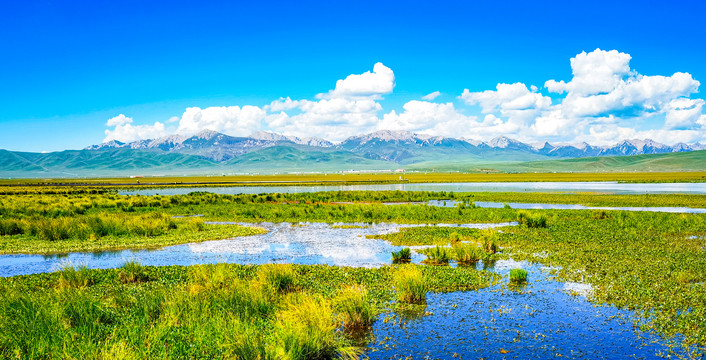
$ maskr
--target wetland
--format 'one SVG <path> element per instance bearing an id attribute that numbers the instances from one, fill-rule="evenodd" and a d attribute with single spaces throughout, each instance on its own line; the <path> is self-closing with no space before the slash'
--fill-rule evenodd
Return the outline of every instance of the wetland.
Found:
<path id="1" fill-rule="evenodd" d="M 594 358 L 679 356 L 702 357 L 706 343 L 706 214 L 588 208 L 521 209 L 519 204 L 565 204 L 597 207 L 706 208 L 706 195 L 658 194 L 494 192 L 464 193 L 448 191 L 345 191 L 242 194 L 219 194 L 200 190 L 178 195 L 126 195 L 111 189 L 69 191 L 35 187 L 30 191 L 0 196 L 0 324 L 0 356 L 8 358 L 105 358 L 181 357 L 198 358 L 406 358 L 544 358 L 551 356 Z M 393 264 L 391 253 L 411 248 L 411 264 Z M 518 284 L 510 280 L 515 270 L 523 270 L 527 279 Z M 422 265 L 431 259 L 443 265 Z"/>

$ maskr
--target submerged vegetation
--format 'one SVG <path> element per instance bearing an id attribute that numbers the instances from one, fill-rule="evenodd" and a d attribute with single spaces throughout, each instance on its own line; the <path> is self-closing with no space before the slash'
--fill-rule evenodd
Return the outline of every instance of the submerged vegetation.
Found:
<path id="1" fill-rule="evenodd" d="M 125 359 L 167 358 L 324 359 L 355 356 L 359 351 L 347 334 L 348 329 L 365 328 L 374 322 L 380 309 L 390 306 L 392 300 L 422 302 L 427 291 L 452 291 L 482 288 L 499 279 L 494 274 L 467 269 L 437 268 L 412 265 L 372 269 L 319 266 L 277 265 L 252 266 L 228 264 L 190 266 L 142 267 L 147 280 L 142 282 L 123 282 L 123 269 L 92 270 L 81 268 L 52 273 L 0 279 L 0 358 L 121 358 Z"/>

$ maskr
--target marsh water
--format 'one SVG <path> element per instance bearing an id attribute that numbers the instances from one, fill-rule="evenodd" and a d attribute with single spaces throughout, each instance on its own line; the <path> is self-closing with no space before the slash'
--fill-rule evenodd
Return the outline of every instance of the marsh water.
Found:
<path id="1" fill-rule="evenodd" d="M 248 226 L 258 226 L 267 229 L 267 234 L 239 237 L 228 239 L 178 245 L 151 250 L 128 250 L 74 253 L 53 255 L 32 255 L 24 254 L 0 255 L 0 277 L 56 271 L 66 264 L 85 265 L 90 268 L 117 268 L 127 261 L 133 260 L 145 265 L 189 265 L 221 262 L 247 264 L 280 263 L 313 264 L 323 264 L 339 266 L 376 267 L 391 263 L 391 252 L 401 249 L 383 240 L 365 237 L 369 235 L 390 233 L 404 227 L 420 226 L 424 225 L 379 223 L 375 224 L 278 223 L 261 223 L 255 224 L 237 223 Z M 439 226 L 463 227 L 481 229 L 515 225 L 517 223 L 498 223 L 496 224 L 435 224 Z M 420 262 L 424 256 L 416 254 L 413 261 Z"/>
<path id="2" fill-rule="evenodd" d="M 416 315 L 391 313 L 383 314 L 372 328 L 373 339 L 368 345 L 364 356 L 374 359 L 478 358 L 492 359 L 568 357 L 573 358 L 655 358 L 657 352 L 666 350 L 666 346 L 658 341 L 644 341 L 644 334 L 635 331 L 632 313 L 611 307 L 595 307 L 584 297 L 592 291 L 590 285 L 558 282 L 549 277 L 547 268 L 532 263 L 500 260 L 490 264 L 477 263 L 476 268 L 497 272 L 503 276 L 501 283 L 482 290 L 441 294 L 428 293 L 427 307 Z M 374 267 L 391 263 L 390 252 L 400 249 L 385 241 L 365 236 L 392 232 L 404 227 L 431 225 L 288 223 L 245 224 L 259 226 L 268 230 L 267 234 L 165 247 L 161 249 L 54 255 L 0 255 L 0 277 L 58 270 L 62 264 L 84 264 L 92 268 L 115 268 L 130 260 L 136 260 L 145 265 L 187 265 L 224 262 L 254 264 L 277 262 L 282 263 L 319 264 Z M 529 284 L 518 291 L 506 287 L 509 269 L 522 268 L 529 272 Z M 475 228 L 494 228 L 517 225 L 515 223 L 436 225 Z M 413 252 L 413 262 L 418 263 L 425 257 Z"/>
<path id="3" fill-rule="evenodd" d="M 511 202 L 507 203 L 495 202 L 479 202 L 472 203 L 477 207 L 486 208 L 502 208 L 508 206 L 514 209 L 547 209 L 570 210 L 597 210 L 620 211 L 640 211 L 657 212 L 680 213 L 706 213 L 706 209 L 700 208 L 678 207 L 620 207 L 598 206 L 587 206 L 576 204 L 561 204 L 539 203 L 517 203 Z M 438 207 L 456 207 L 460 202 L 452 200 L 429 200 L 431 201 L 418 203 L 416 204 L 425 204 Z"/>
<path id="4" fill-rule="evenodd" d="M 475 182 L 471 183 L 419 183 L 360 185 L 317 185 L 295 186 L 239 186 L 217 187 L 169 187 L 161 188 L 121 190 L 119 194 L 130 195 L 182 195 L 197 191 L 202 191 L 220 194 L 249 194 L 272 193 L 297 193 L 331 191 L 407 191 L 488 192 L 595 192 L 621 194 L 648 194 L 673 193 L 706 194 L 706 183 L 630 183 L 608 182 Z"/>
<path id="5" fill-rule="evenodd" d="M 635 320 L 630 312 L 608 306 L 594 307 L 584 295 L 590 294 L 590 285 L 558 282 L 549 278 L 547 268 L 532 263 L 499 260 L 489 269 L 504 276 L 503 283 L 475 291 L 427 295 L 427 306 L 415 316 L 388 314 L 375 323 L 372 330 L 374 339 L 365 355 L 373 359 L 404 359 L 408 357 L 415 359 L 546 359 L 550 358 L 619 359 L 629 358 L 640 359 L 660 358 L 655 354 L 666 349 L 652 334 L 636 333 L 633 327 Z M 522 268 L 529 272 L 527 287 L 511 290 L 506 285 L 509 269 Z"/>

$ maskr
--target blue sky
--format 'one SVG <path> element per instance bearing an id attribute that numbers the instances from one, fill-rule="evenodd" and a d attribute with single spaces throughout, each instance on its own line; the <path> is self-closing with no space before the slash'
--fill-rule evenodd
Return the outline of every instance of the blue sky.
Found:
<path id="1" fill-rule="evenodd" d="M 209 128 L 239 136 L 259 129 L 340 140 L 344 135 L 386 128 L 481 139 L 504 134 L 527 141 L 583 141 L 608 143 L 623 137 L 651 137 L 666 143 L 704 141 L 703 95 L 697 90 L 706 77 L 706 31 L 702 25 L 704 6 L 701 1 L 663 2 L 491 2 L 326 2 L 250 3 L 128 1 L 44 2 L 3 2 L 0 11 L 0 148 L 25 151 L 49 151 L 80 148 L 109 139 L 127 140 Z M 603 85 L 588 91 L 579 79 L 572 85 L 548 88 L 547 80 L 572 81 L 571 59 L 584 52 L 589 55 L 584 63 L 591 66 L 583 80 L 596 78 L 593 73 L 612 63 L 618 69 L 605 76 Z M 337 88 L 337 81 L 368 72 L 372 75 L 343 83 L 338 95 L 325 95 Z M 382 63 L 381 72 L 392 71 L 393 79 L 374 72 L 375 63 Z M 658 85 L 642 79 L 655 76 L 667 77 Z M 588 103 L 603 110 L 590 112 L 580 107 Z M 441 95 L 427 101 L 421 97 L 436 91 Z M 610 95 L 608 106 L 598 99 L 598 95 Z M 624 82 L 611 85 L 604 82 L 617 77 Z M 290 98 L 294 103 L 284 106 L 279 98 Z M 501 91 L 497 84 L 516 84 Z M 689 77 L 672 77 L 676 73 L 686 73 Z M 652 97 L 633 94 L 646 91 Z"/>

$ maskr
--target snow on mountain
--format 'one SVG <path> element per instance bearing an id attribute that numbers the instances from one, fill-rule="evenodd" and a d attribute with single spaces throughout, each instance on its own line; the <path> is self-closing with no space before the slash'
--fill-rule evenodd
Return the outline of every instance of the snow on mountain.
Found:
<path id="1" fill-rule="evenodd" d="M 501 136 L 492 139 L 485 143 L 489 146 L 493 148 L 516 150 L 534 151 L 533 147 L 529 145 L 505 136 Z"/>
<path id="2" fill-rule="evenodd" d="M 434 151 L 432 156 L 447 156 L 442 154 L 484 156 L 484 154 L 505 154 L 509 151 L 519 154 L 526 154 L 558 158 L 569 158 L 595 156 L 616 156 L 690 151 L 706 149 L 706 144 L 690 144 L 680 143 L 670 146 L 647 139 L 629 139 L 610 146 L 594 146 L 584 142 L 576 144 L 553 144 L 546 142 L 531 145 L 505 136 L 496 137 L 486 142 L 464 138 L 460 139 L 401 131 L 383 130 L 351 137 L 337 145 L 327 140 L 315 137 L 301 138 L 263 131 L 257 132 L 248 137 L 234 137 L 210 130 L 205 130 L 192 136 L 173 135 L 155 139 L 143 140 L 126 143 L 114 140 L 97 145 L 88 146 L 85 150 L 99 150 L 121 148 L 149 150 L 158 150 L 196 155 L 218 161 L 222 161 L 264 148 L 289 143 L 313 147 L 335 147 L 362 155 L 369 158 L 391 161 L 411 161 L 411 159 L 430 154 L 427 149 Z"/>
<path id="3" fill-rule="evenodd" d="M 335 145 L 332 142 L 321 138 L 315 137 L 309 137 L 307 138 L 301 139 L 301 140 L 300 144 L 309 146 L 320 147 L 332 147 Z"/>

